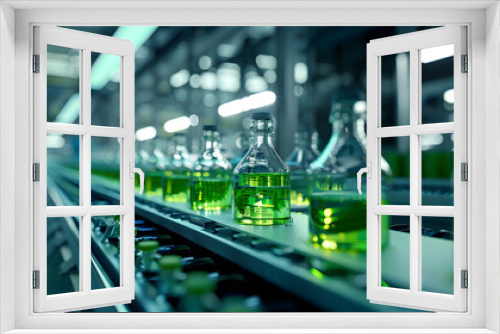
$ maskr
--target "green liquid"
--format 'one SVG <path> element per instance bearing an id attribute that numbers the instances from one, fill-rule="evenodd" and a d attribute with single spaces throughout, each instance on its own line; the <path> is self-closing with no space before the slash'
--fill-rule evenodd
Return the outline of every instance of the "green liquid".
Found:
<path id="1" fill-rule="evenodd" d="M 310 211 L 311 217 L 310 226 L 311 238 L 312 242 L 319 245 L 323 248 L 330 249 L 350 249 L 366 251 L 366 197 L 353 191 L 333 191 L 321 193 L 313 193 L 311 197 L 311 204 Z M 388 227 L 388 223 L 387 219 L 382 219 L 382 232 L 381 237 L 383 247 L 387 243 Z"/>
<path id="2" fill-rule="evenodd" d="M 304 171 L 292 171 L 290 175 L 291 197 L 291 205 L 294 207 L 309 207 L 309 198 L 311 191 L 310 192 L 311 184 L 311 176 Z"/>
<path id="3" fill-rule="evenodd" d="M 291 188 L 291 204 L 295 207 L 308 207 L 310 204 L 310 197 L 313 192 L 324 191 L 339 190 L 341 189 L 342 181 L 341 177 L 328 173 L 314 172 L 313 174 L 309 174 L 304 171 L 291 172 L 290 178 Z"/>
<path id="4" fill-rule="evenodd" d="M 162 194 L 162 183 L 163 171 L 151 171 L 151 172 L 145 174 L 145 186 L 144 191 L 145 195 L 150 196 L 161 196 Z"/>
<path id="5" fill-rule="evenodd" d="M 188 202 L 189 198 L 190 184 L 190 171 L 186 170 L 180 171 L 165 171 L 163 175 L 162 190 L 163 188 L 163 199 L 168 202 Z"/>
<path id="6" fill-rule="evenodd" d="M 243 174 L 234 176 L 233 198 L 234 202 L 233 211 L 233 218 L 236 223 L 254 225 L 274 225 L 287 223 L 290 219 L 290 197 L 289 174 Z"/>
<path id="7" fill-rule="evenodd" d="M 193 210 L 208 211 L 219 211 L 227 209 L 231 207 L 231 185 L 230 174 L 224 175 L 217 175 L 220 177 L 209 177 L 209 172 L 206 172 L 207 176 L 202 175 L 204 172 L 194 172 L 191 182 L 191 206 Z"/>

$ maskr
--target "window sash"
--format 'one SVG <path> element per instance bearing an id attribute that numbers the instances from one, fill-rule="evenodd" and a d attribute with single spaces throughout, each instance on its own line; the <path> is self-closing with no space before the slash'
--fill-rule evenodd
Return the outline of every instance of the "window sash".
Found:
<path id="1" fill-rule="evenodd" d="M 129 169 L 134 160 L 134 122 L 134 46 L 129 41 L 61 28 L 39 26 L 35 28 L 34 43 L 34 54 L 40 54 L 40 73 L 34 74 L 34 161 L 40 163 L 40 182 L 34 183 L 34 270 L 40 270 L 40 289 L 34 289 L 34 312 L 62 312 L 99 307 L 106 305 L 128 303 L 134 296 L 134 186 Z M 80 50 L 80 124 L 47 123 L 47 45 L 53 45 Z M 80 217 L 79 258 L 80 263 L 79 270 L 80 283 L 78 292 L 51 295 L 47 295 L 47 217 L 74 217 Z M 47 157 L 46 136 L 51 133 L 78 135 L 80 142 L 80 179 L 80 206 L 47 207 Z M 90 97 L 91 93 L 91 51 L 121 56 L 120 127 L 92 126 Z M 95 290 L 91 290 L 91 217 L 97 215 L 121 215 L 120 246 L 120 287 Z M 120 187 L 121 205 L 93 206 L 91 202 L 91 140 L 92 136 L 112 137 L 121 139 L 120 152 Z"/>
<path id="2" fill-rule="evenodd" d="M 460 162 L 467 162 L 466 99 L 467 94 L 466 85 L 467 76 L 461 73 L 461 54 L 467 54 L 465 39 L 467 28 L 456 26 L 437 28 L 370 41 L 367 47 L 367 85 L 368 89 L 367 104 L 367 161 L 372 167 L 372 176 L 367 181 L 367 297 L 373 302 L 388 305 L 427 310 L 454 311 L 465 312 L 467 308 L 467 290 L 461 288 L 460 272 L 467 269 L 466 225 L 467 213 L 467 184 L 460 180 Z M 421 94 L 420 89 L 420 65 L 419 50 L 454 43 L 454 87 L 455 91 L 454 122 L 429 124 L 419 124 Z M 433 216 L 454 217 L 454 295 L 445 295 L 421 291 L 421 216 Z M 419 139 L 420 134 L 454 133 L 454 207 L 420 206 L 419 201 L 421 194 L 421 149 Z M 381 287 L 381 262 L 380 219 L 382 214 L 410 216 L 410 290 Z M 381 56 L 410 52 L 410 126 L 381 127 Z M 381 181 L 380 176 L 381 142 L 380 138 L 410 136 L 410 206 L 381 205 Z"/>

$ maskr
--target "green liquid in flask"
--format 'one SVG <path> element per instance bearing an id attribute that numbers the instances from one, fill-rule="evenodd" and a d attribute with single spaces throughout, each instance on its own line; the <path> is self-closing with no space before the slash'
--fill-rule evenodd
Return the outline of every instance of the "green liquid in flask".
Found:
<path id="1" fill-rule="evenodd" d="M 310 229 L 311 239 L 313 243 L 327 249 L 350 249 L 362 251 L 366 251 L 366 196 L 357 193 L 353 191 L 332 191 L 321 193 L 312 193 L 311 198 L 310 215 L 311 213 Z M 388 221 L 382 217 L 382 247 L 387 243 L 388 225 Z"/>
<path id="2" fill-rule="evenodd" d="M 273 225 L 286 224 L 290 219 L 290 197 L 289 174 L 278 174 L 266 173 L 264 174 L 238 174 L 234 176 L 235 180 L 233 192 L 233 198 L 234 202 L 233 211 L 233 217 L 235 222 L 240 224 L 259 225 Z"/>
<path id="3" fill-rule="evenodd" d="M 190 171 L 185 170 L 179 171 L 173 171 L 165 171 L 163 175 L 163 182 L 162 186 L 163 190 L 163 199 L 168 202 L 188 202 L 189 198 L 190 182 Z"/>
<path id="4" fill-rule="evenodd" d="M 151 172 L 145 174 L 145 180 L 144 191 L 145 195 L 150 196 L 161 196 L 162 192 L 162 182 L 163 172 L 161 171 L 151 171 Z"/>
<path id="5" fill-rule="evenodd" d="M 230 176 L 219 178 L 213 178 L 196 179 L 196 174 L 202 174 L 199 172 L 194 172 L 194 176 L 195 180 L 191 180 L 191 206 L 193 210 L 208 211 L 219 211 L 231 208 L 231 185 Z"/>

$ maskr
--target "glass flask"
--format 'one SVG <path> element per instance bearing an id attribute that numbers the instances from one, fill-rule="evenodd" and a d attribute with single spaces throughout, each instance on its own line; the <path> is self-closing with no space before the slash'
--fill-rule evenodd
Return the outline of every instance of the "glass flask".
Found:
<path id="1" fill-rule="evenodd" d="M 158 196 L 161 197 L 162 187 L 161 189 L 162 181 L 162 174 L 163 172 L 159 166 L 159 161 L 158 157 L 155 153 L 155 142 L 152 138 L 142 143 L 143 149 L 141 153 L 142 159 L 142 169 L 145 175 L 144 186 L 144 192 L 145 196 L 152 197 Z"/>
<path id="2" fill-rule="evenodd" d="M 252 130 L 255 138 L 249 150 L 242 160 L 233 171 L 233 218 L 236 223 L 254 225 L 271 225 L 284 224 L 290 221 L 290 195 L 289 168 L 281 159 L 273 148 L 272 137 L 274 128 L 271 114 L 266 112 L 257 112 L 252 114 Z"/>
<path id="3" fill-rule="evenodd" d="M 342 90 L 338 92 L 342 99 L 338 99 L 333 103 L 330 118 L 332 125 L 332 137 L 318 159 L 312 164 L 317 180 L 310 199 L 310 236 L 313 243 L 328 249 L 350 249 L 362 251 L 366 251 L 366 190 L 361 196 L 357 191 L 357 171 L 366 166 L 366 136 L 364 132 L 364 122 L 365 111 L 355 107 L 356 103 L 364 98 L 357 90 Z M 382 177 L 382 192 L 386 191 L 389 178 L 392 173 L 389 165 L 382 157 L 381 161 Z M 388 227 L 387 215 L 381 221 L 382 227 L 381 240 L 382 246 L 387 245 Z M 328 179 L 322 179 L 323 175 L 327 175 L 328 171 L 332 172 Z"/>
<path id="4" fill-rule="evenodd" d="M 309 198 L 312 190 L 313 176 L 310 167 L 311 163 L 318 157 L 311 148 L 311 135 L 307 132 L 299 132 L 295 134 L 295 148 L 286 160 L 286 163 L 290 169 L 291 201 L 292 208 L 296 210 L 304 209 L 309 206 Z"/>
<path id="5" fill-rule="evenodd" d="M 238 133 L 235 143 L 235 151 L 236 151 L 230 161 L 231 165 L 235 166 L 243 159 L 244 155 L 248 152 L 250 145 L 251 140 L 250 135 L 250 134 L 245 131 Z"/>
<path id="6" fill-rule="evenodd" d="M 231 208 L 231 176 L 232 174 L 231 165 L 224 157 L 219 148 L 219 133 L 215 125 L 208 125 L 203 127 L 203 134 L 205 147 L 200 156 L 194 164 L 191 175 L 190 190 L 191 206 L 193 210 L 208 211 L 219 211 Z"/>
<path id="7" fill-rule="evenodd" d="M 186 136 L 183 134 L 179 134 L 175 133 L 174 140 L 175 149 L 170 159 L 165 162 L 162 185 L 163 191 L 163 199 L 168 202 L 188 202 L 189 198 L 190 184 L 190 177 L 192 164 L 186 146 Z"/>

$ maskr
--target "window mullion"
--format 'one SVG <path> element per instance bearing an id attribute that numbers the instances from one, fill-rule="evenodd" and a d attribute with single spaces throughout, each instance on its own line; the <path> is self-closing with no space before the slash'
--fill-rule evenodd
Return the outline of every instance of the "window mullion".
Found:
<path id="1" fill-rule="evenodd" d="M 420 218 L 411 209 L 410 220 L 410 292 L 415 293 L 419 290 L 420 282 L 421 263 L 420 240 Z M 420 104 L 419 91 L 420 73 L 418 64 L 419 62 L 418 49 L 411 49 L 410 54 L 410 126 L 412 130 L 419 124 L 419 114 Z M 418 136 L 412 131 L 410 134 L 410 206 L 412 209 L 418 205 L 420 196 L 419 189 L 420 168 L 419 153 L 419 141 Z"/>
<path id="2" fill-rule="evenodd" d="M 83 217 L 81 231 L 81 251 L 80 255 L 82 272 L 81 272 L 83 291 L 90 293 L 91 289 L 91 217 L 89 211 Z M 85 127 L 90 128 L 91 122 L 91 51 L 87 48 L 83 49 L 81 78 L 82 82 L 81 89 L 81 97 L 82 123 Z M 82 153 L 81 161 L 82 167 L 81 184 L 83 203 L 84 206 L 90 209 L 91 203 L 91 134 L 90 131 L 82 136 Z"/>

